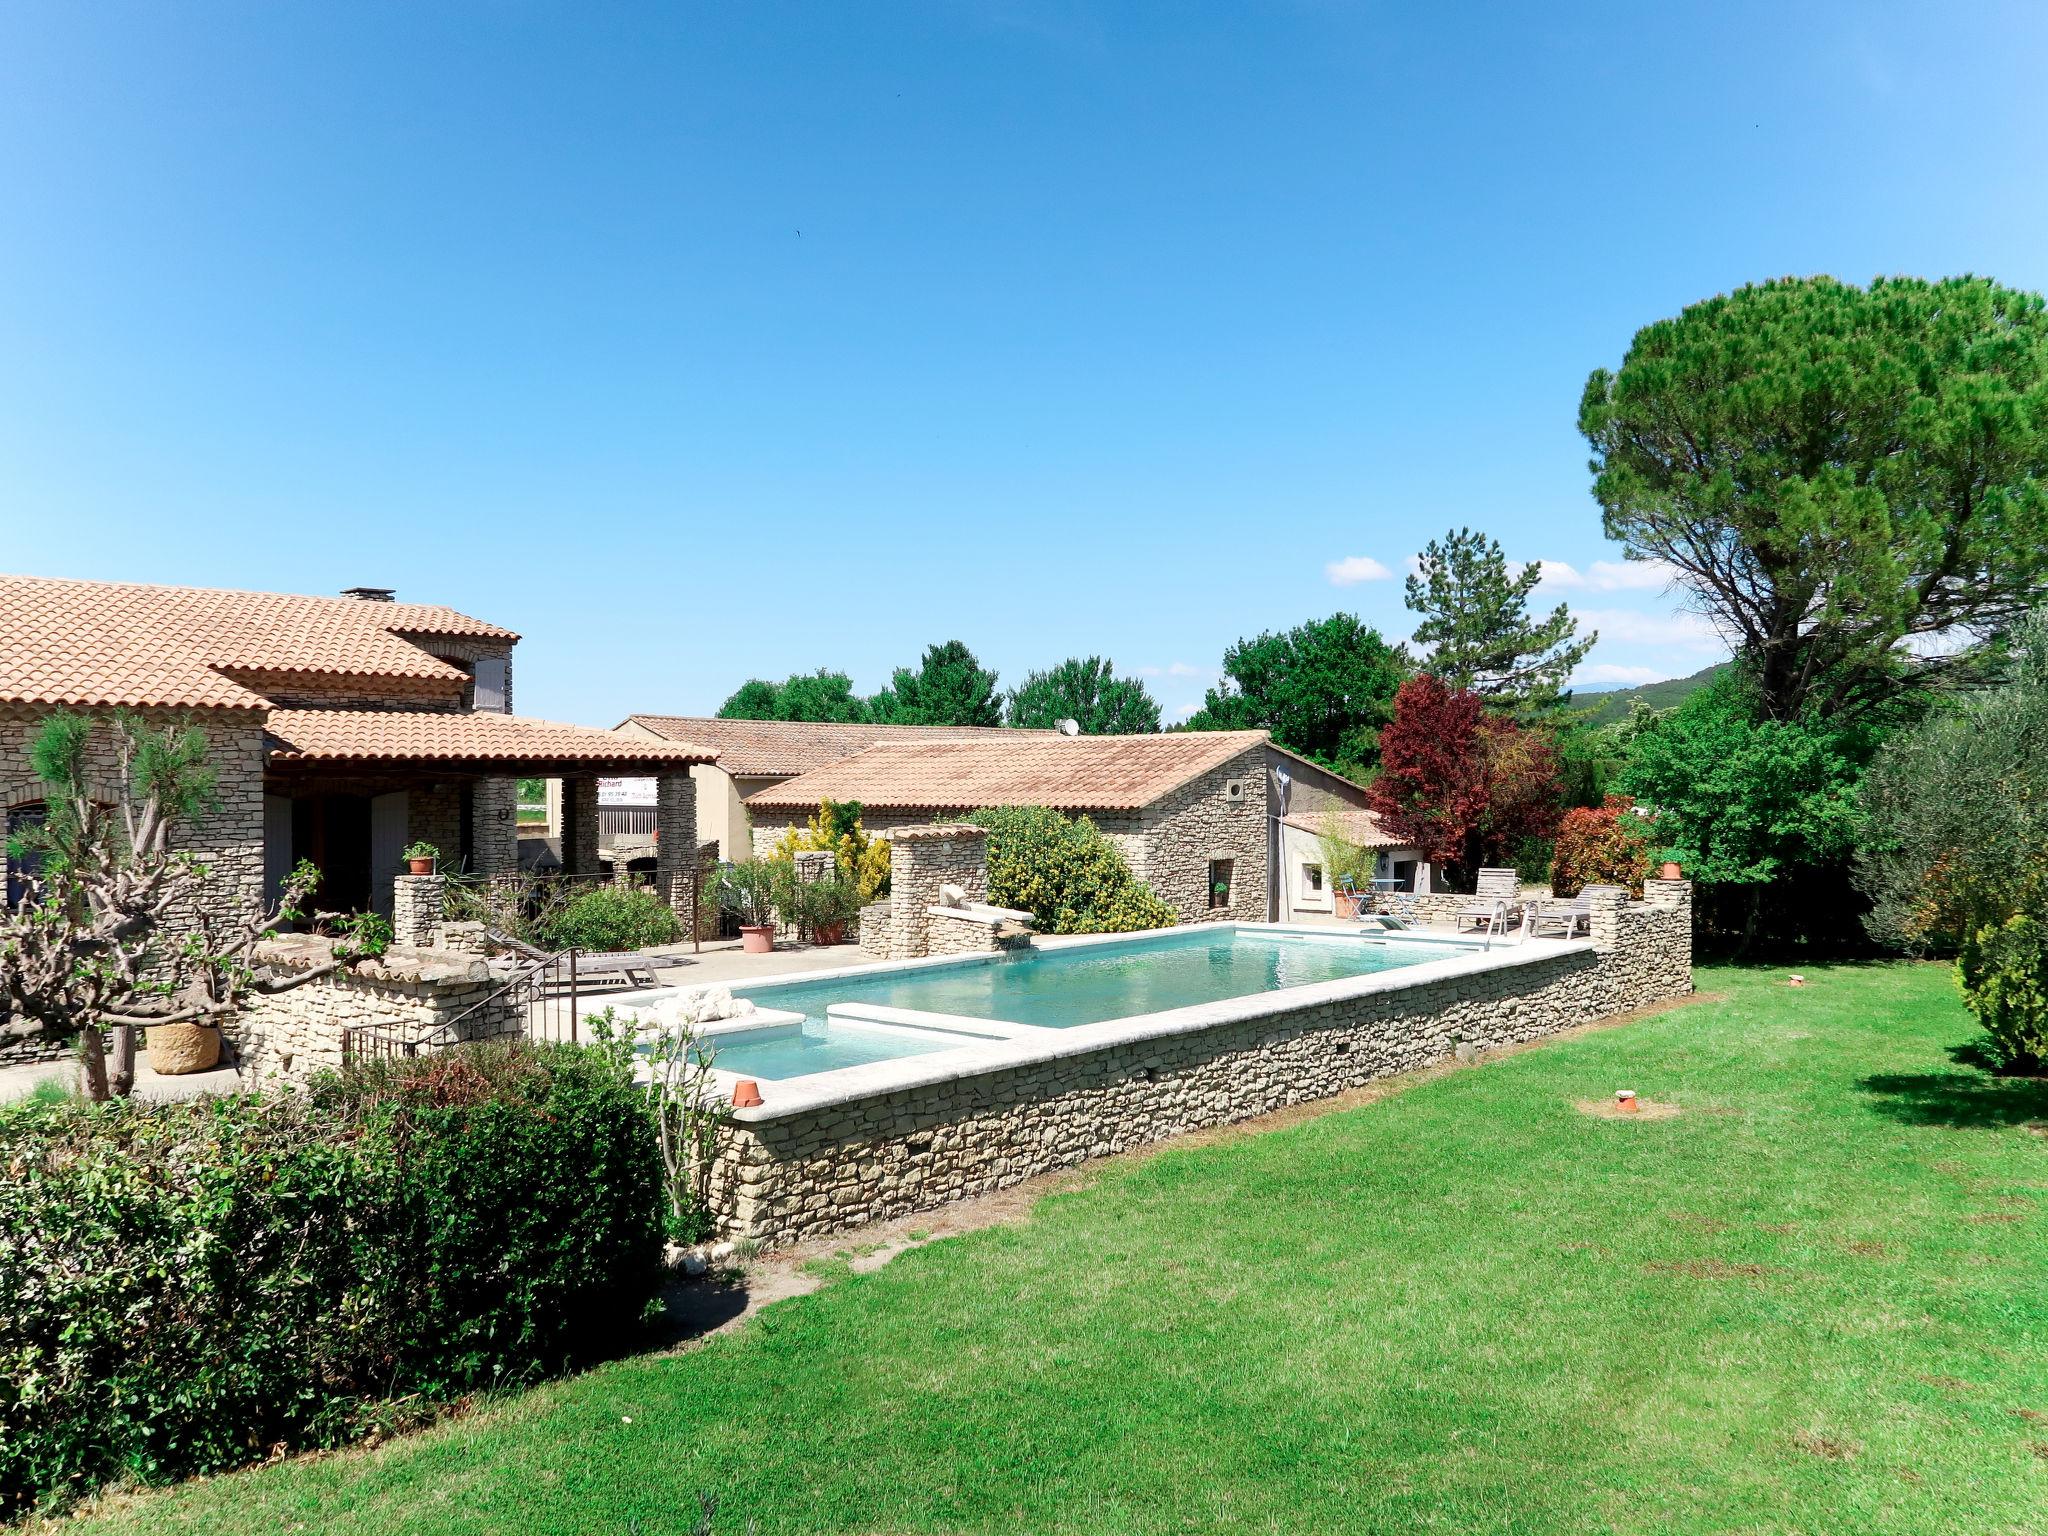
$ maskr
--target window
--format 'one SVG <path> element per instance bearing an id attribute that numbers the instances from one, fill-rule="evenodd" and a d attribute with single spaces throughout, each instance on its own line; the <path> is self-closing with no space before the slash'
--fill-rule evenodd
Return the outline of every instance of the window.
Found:
<path id="1" fill-rule="evenodd" d="M 1230 906 L 1233 863 L 1231 859 L 1215 859 L 1208 862 L 1208 906 L 1210 910 L 1226 908 Z"/>
<path id="2" fill-rule="evenodd" d="M 1226 781 L 1225 788 L 1226 800 L 1230 802 L 1242 801 L 1245 794 L 1245 782 L 1239 778 Z"/>
<path id="3" fill-rule="evenodd" d="M 1318 899 L 1324 891 L 1324 867 L 1317 863 L 1305 863 L 1302 867 L 1304 896 Z"/>

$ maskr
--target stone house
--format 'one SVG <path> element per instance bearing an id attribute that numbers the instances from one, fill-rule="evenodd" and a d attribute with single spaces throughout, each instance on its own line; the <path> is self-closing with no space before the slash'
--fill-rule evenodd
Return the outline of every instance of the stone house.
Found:
<path id="1" fill-rule="evenodd" d="M 743 856 L 752 843 L 752 825 L 746 797 L 796 776 L 837 763 L 876 744 L 1016 736 L 1052 736 L 1056 732 L 999 728 L 736 720 L 635 713 L 615 728 L 622 735 L 692 745 L 716 754 L 715 760 L 694 766 L 698 835 L 705 842 L 716 840 L 723 854 Z M 651 780 L 628 778 L 607 786 L 601 811 L 601 833 L 630 837 L 638 831 L 654 794 Z"/>
<path id="2" fill-rule="evenodd" d="M 1289 830 L 1289 817 L 1306 820 L 1328 806 L 1366 817 L 1363 789 L 1273 744 L 1267 731 L 1064 737 L 1058 734 L 998 731 L 949 740 L 889 741 L 752 793 L 746 800 L 756 854 L 770 849 L 789 827 L 806 821 L 825 799 L 860 802 L 870 832 L 926 824 L 984 807 L 1038 805 L 1089 816 L 1182 922 L 1224 919 L 1271 920 L 1330 907 L 1304 907 L 1289 894 L 1310 881 L 1299 861 L 1319 858 L 1313 839 Z"/>
<path id="3" fill-rule="evenodd" d="M 1382 890 L 1411 891 L 1432 889 L 1433 871 L 1417 850 L 1386 830 L 1368 806 L 1365 787 L 1275 746 L 1270 750 L 1278 845 L 1276 867 L 1281 873 L 1273 904 L 1275 920 L 1335 915 L 1338 873 L 1330 868 L 1325 839 L 1333 836 L 1372 855 L 1371 876 Z"/>
<path id="4" fill-rule="evenodd" d="M 42 792 L 25 752 L 42 718 L 62 707 L 101 715 L 126 709 L 155 724 L 181 723 L 203 728 L 218 781 L 218 805 L 178 836 L 214 871 L 207 898 L 225 912 L 252 908 L 274 893 L 296 860 L 311 859 L 323 872 L 316 902 L 325 909 L 390 911 L 403 847 L 417 839 L 439 848 L 443 869 L 493 875 L 517 870 L 516 781 L 520 776 L 558 776 L 566 782 L 566 869 L 596 873 L 596 779 L 627 772 L 655 778 L 662 822 L 660 887 L 684 904 L 696 847 L 692 768 L 713 755 L 699 747 L 512 715 L 514 632 L 437 605 L 398 603 L 387 589 L 357 588 L 338 596 L 306 596 L 0 575 L 0 808 L 12 830 L 42 814 Z M 110 735 L 102 732 L 103 773 L 113 776 Z"/>

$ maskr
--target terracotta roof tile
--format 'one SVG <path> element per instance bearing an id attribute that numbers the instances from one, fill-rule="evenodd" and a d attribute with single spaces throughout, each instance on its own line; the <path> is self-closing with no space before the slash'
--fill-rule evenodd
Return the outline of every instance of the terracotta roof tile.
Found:
<path id="1" fill-rule="evenodd" d="M 1372 811 L 1362 807 L 1348 806 L 1319 812 L 1301 812 L 1288 815 L 1284 820 L 1287 826 L 1318 836 L 1324 833 L 1330 820 L 1334 818 L 1337 834 L 1356 846 L 1368 849 L 1395 848 L 1407 846 L 1402 840 L 1386 830 Z"/>
<path id="2" fill-rule="evenodd" d="M 714 718 L 635 714 L 628 721 L 669 739 L 684 740 L 716 749 L 720 767 L 737 776 L 784 776 L 804 773 L 844 759 L 883 742 L 977 739 L 992 736 L 1056 737 L 1057 732 L 992 728 L 731 720 Z"/>
<path id="3" fill-rule="evenodd" d="M 459 688 L 465 675 L 410 638 L 456 637 L 516 643 L 517 634 L 439 606 L 353 599 L 0 575 L 0 703 L 263 708 L 262 675 L 333 675 L 416 680 Z"/>
<path id="4" fill-rule="evenodd" d="M 268 720 L 272 763 L 458 762 L 492 766 L 508 772 L 516 765 L 576 764 L 598 769 L 637 770 L 710 761 L 714 753 L 689 744 L 630 737 L 610 731 L 493 713 L 289 709 L 273 711 Z"/>
<path id="5" fill-rule="evenodd" d="M 825 798 L 876 808 L 952 810 L 998 805 L 1044 805 L 1064 810 L 1125 810 L 1148 806 L 1178 786 L 1267 740 L 1266 732 L 1180 732 L 1152 735 L 1067 737 L 1004 731 L 969 739 L 879 744 L 847 759 L 756 792 L 745 800 L 751 809 L 809 810 Z"/>

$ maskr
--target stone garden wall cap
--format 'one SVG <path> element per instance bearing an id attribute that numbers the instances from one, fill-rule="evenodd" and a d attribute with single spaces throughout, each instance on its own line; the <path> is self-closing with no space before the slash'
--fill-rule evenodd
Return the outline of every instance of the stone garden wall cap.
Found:
<path id="1" fill-rule="evenodd" d="M 911 842 L 929 840 L 955 840 L 986 839 L 989 829 L 970 823 L 941 823 L 892 829 L 876 835 L 893 842 Z"/>

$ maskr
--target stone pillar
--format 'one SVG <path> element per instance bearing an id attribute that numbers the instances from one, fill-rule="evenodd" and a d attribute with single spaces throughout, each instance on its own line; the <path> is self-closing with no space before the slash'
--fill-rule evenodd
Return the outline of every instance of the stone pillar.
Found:
<path id="1" fill-rule="evenodd" d="M 445 911 L 446 878 L 439 875 L 418 876 L 401 875 L 394 879 L 393 931 L 395 944 L 415 948 L 434 948 Z"/>
<path id="2" fill-rule="evenodd" d="M 1620 887 L 1597 886 L 1588 888 L 1586 892 L 1590 914 L 1589 935 L 1597 951 L 1610 952 L 1617 948 L 1619 943 L 1621 913 L 1628 900 L 1627 890 Z"/>
<path id="3" fill-rule="evenodd" d="M 1644 901 L 1651 907 L 1674 911 L 1683 911 L 1689 914 L 1692 903 L 1692 882 L 1683 879 L 1671 880 L 1652 878 L 1644 881 Z"/>
<path id="4" fill-rule="evenodd" d="M 657 776 L 656 843 L 657 887 L 673 911 L 687 918 L 693 909 L 693 886 L 697 877 L 696 786 L 687 768 Z"/>
<path id="5" fill-rule="evenodd" d="M 460 953 L 487 956 L 491 951 L 487 925 L 481 922 L 468 921 L 454 922 L 443 921 L 438 928 L 434 947 Z"/>
<path id="6" fill-rule="evenodd" d="M 892 948 L 897 958 L 916 958 L 930 953 L 930 906 L 941 904 L 941 888 L 948 884 L 962 887 L 969 902 L 987 901 L 986 829 L 963 823 L 900 828 L 890 833 L 891 863 Z"/>
<path id="7" fill-rule="evenodd" d="M 560 780 L 560 854 L 564 874 L 586 875 L 599 872 L 599 826 L 597 787 L 594 777 L 577 777 Z"/>
<path id="8" fill-rule="evenodd" d="M 491 777 L 476 780 L 471 793 L 471 847 L 475 873 L 482 876 L 510 875 L 518 872 L 517 829 L 516 820 L 517 786 L 515 778 Z"/>

